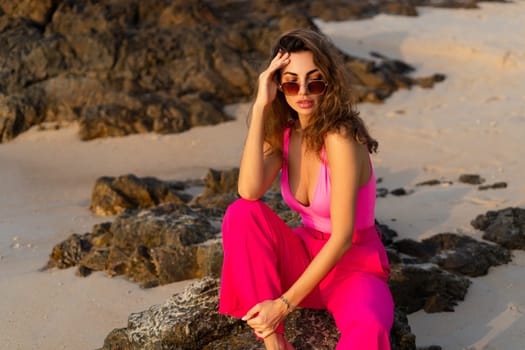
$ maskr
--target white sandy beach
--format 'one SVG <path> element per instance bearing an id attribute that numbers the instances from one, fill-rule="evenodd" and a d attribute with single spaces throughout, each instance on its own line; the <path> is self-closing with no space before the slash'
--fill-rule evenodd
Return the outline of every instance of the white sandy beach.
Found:
<path id="1" fill-rule="evenodd" d="M 417 69 L 416 76 L 444 73 L 448 78 L 431 89 L 414 88 L 397 92 L 383 104 L 360 104 L 359 108 L 371 131 L 380 142 L 380 152 L 374 158 L 377 176 L 383 178 L 382 187 L 413 189 L 415 193 L 402 197 L 389 196 L 378 200 L 377 219 L 397 230 L 401 237 L 420 239 L 442 232 L 460 232 L 481 239 L 481 233 L 470 227 L 470 221 L 488 210 L 525 205 L 525 163 L 522 156 L 525 144 L 525 0 L 510 4 L 484 3 L 480 10 L 420 9 L 420 16 L 415 18 L 381 15 L 370 20 L 333 23 L 316 22 L 340 47 L 354 55 L 366 57 L 370 50 L 413 64 Z M 84 234 L 95 223 L 113 219 L 93 216 L 88 209 L 91 189 L 97 177 L 128 174 L 180 180 L 202 177 L 210 167 L 227 169 L 238 165 L 245 132 L 246 104 L 227 108 L 238 120 L 211 127 L 199 127 L 178 135 L 150 134 L 80 142 L 75 124 L 57 131 L 29 131 L 11 142 L 0 145 L 0 273 L 0 348 L 29 350 L 94 349 L 102 346 L 105 336 L 114 328 L 126 326 L 129 314 L 163 302 L 188 283 L 182 282 L 146 290 L 121 278 L 110 279 L 100 272 L 85 278 L 75 277 L 75 269 L 40 272 L 53 246 L 75 232 Z M 444 350 L 524 350 L 525 344 L 525 251 L 515 251 L 511 264 L 490 269 L 488 276 L 473 278 L 466 299 L 451 313 L 429 314 L 418 312 L 408 317 L 418 345 L 441 345 Z M 503 181 L 509 183 L 506 189 L 478 191 L 476 186 L 458 183 L 458 175 L 475 172 L 485 178 L 487 184 Z M 433 187 L 415 187 L 416 183 L 432 179 L 451 180 L 453 185 Z"/>

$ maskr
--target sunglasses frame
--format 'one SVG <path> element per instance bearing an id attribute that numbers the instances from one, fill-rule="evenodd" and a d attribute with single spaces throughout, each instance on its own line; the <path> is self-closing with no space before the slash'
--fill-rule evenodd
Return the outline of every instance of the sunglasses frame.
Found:
<path id="1" fill-rule="evenodd" d="M 314 79 L 316 80 L 311 80 L 307 82 L 306 86 L 307 92 L 307 94 L 316 95 L 320 95 L 326 92 L 328 85 L 325 80 L 321 79 Z M 301 87 L 299 83 L 297 82 L 285 82 L 279 84 L 279 90 L 284 94 L 288 96 L 297 96 L 299 93 Z M 309 88 L 310 83 L 317 83 L 315 82 L 320 82 L 324 83 L 324 87 L 322 91 L 318 93 L 312 93 Z M 289 94 L 284 92 L 283 85 L 285 84 L 293 84 L 299 86 L 297 93 L 293 94 Z"/>

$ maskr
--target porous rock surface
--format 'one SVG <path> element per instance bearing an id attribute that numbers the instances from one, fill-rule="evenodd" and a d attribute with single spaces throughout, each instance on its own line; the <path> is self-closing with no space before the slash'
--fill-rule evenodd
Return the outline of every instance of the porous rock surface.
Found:
<path id="1" fill-rule="evenodd" d="M 140 178 L 132 174 L 122 176 L 114 177 L 103 176 L 97 179 L 92 191 L 90 208 L 96 215 L 106 216 L 117 215 L 123 212 L 127 209 L 146 208 L 166 203 L 185 203 L 191 198 L 182 192 L 187 186 L 181 182 L 172 182 L 164 181 L 151 177 Z"/>
<path id="2" fill-rule="evenodd" d="M 222 246 L 217 231 L 206 217 L 183 204 L 163 204 L 152 208 L 125 212 L 117 217 L 114 221 L 95 225 L 92 232 L 83 234 L 74 234 L 53 248 L 46 268 L 65 268 L 78 265 L 78 275 L 87 276 L 93 271 L 105 271 L 109 276 L 123 275 L 144 287 L 152 287 L 177 281 L 219 274 L 222 263 Z"/>

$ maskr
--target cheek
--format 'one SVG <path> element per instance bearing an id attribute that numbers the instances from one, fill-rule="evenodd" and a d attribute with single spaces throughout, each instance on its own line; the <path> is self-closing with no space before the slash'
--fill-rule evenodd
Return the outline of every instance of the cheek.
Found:
<path id="1" fill-rule="evenodd" d="M 285 95 L 285 99 L 287 103 L 289 106 L 293 106 L 294 101 L 292 96 Z"/>
<path id="2" fill-rule="evenodd" d="M 319 95 L 317 95 L 310 98 L 313 100 L 314 104 L 314 108 L 320 107 L 319 106 L 321 102 L 321 96 Z"/>

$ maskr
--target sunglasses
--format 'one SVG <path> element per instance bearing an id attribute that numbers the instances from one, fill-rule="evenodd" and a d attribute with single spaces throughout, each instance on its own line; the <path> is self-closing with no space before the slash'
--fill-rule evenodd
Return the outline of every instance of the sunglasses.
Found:
<path id="1" fill-rule="evenodd" d="M 327 85 L 324 80 L 311 80 L 306 85 L 308 94 L 318 95 L 324 93 L 326 89 Z M 300 84 L 296 82 L 285 82 L 279 85 L 280 89 L 285 95 L 292 96 L 298 95 L 300 88 Z"/>

